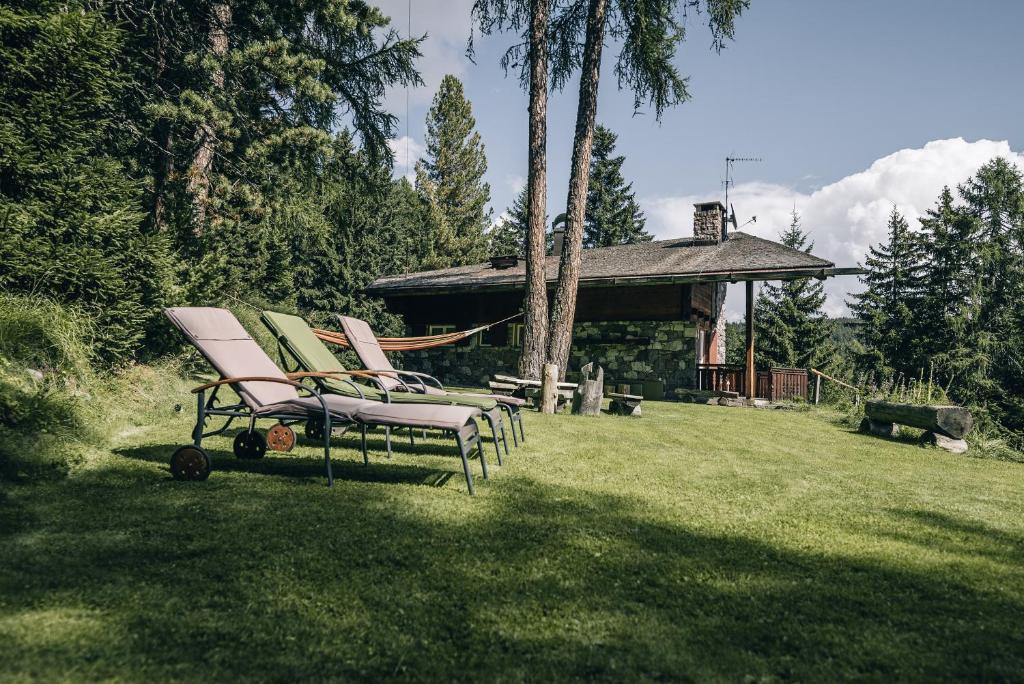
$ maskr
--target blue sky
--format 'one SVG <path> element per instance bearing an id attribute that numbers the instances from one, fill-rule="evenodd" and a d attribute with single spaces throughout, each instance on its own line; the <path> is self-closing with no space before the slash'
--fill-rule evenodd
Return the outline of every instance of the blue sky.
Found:
<path id="1" fill-rule="evenodd" d="M 624 169 L 648 215 L 649 228 L 661 238 L 689 234 L 693 201 L 720 198 L 725 155 L 761 157 L 764 162 L 737 166 L 735 202 L 740 219 L 756 214 L 760 219 L 745 229 L 772 238 L 782 229 L 794 204 L 816 242 L 815 252 L 848 266 L 862 258 L 865 248 L 884 234 L 884 217 L 894 204 L 913 218 L 929 206 L 943 184 L 961 181 L 993 154 L 1012 155 L 1024 166 L 1024 91 L 1020 86 L 1024 55 L 1020 32 L 1024 22 L 1024 2 L 1013 0 L 859 0 L 755 0 L 738 22 L 736 40 L 716 55 L 703 16 L 692 15 L 676 64 L 688 77 L 692 100 L 666 112 L 660 124 L 645 110 L 634 116 L 631 92 L 619 91 L 610 67 L 618 48 L 607 46 L 597 119 L 619 134 L 619 151 L 628 157 Z M 442 75 L 452 72 L 464 81 L 487 152 L 493 206 L 497 216 L 510 204 L 526 173 L 527 99 L 514 76 L 506 77 L 497 63 L 502 51 L 516 39 L 511 34 L 478 38 L 476 65 L 464 57 L 471 0 L 412 0 L 412 34 L 429 33 L 420 65 L 427 85 L 410 93 L 409 144 L 414 162 L 422 144 L 425 113 Z M 549 212 L 555 214 L 564 206 L 576 104 L 575 83 L 551 99 L 549 122 Z M 844 291 L 857 288 L 854 279 L 829 283 L 829 311 L 841 314 Z M 405 32 L 407 1 L 387 0 L 378 3 Z M 405 91 L 390 94 L 389 107 L 405 122 Z M 396 173 L 405 172 L 405 142 L 396 140 Z"/>

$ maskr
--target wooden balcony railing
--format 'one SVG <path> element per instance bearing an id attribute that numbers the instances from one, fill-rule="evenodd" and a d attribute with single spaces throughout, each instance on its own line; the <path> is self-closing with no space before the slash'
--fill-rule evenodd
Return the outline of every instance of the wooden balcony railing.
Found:
<path id="1" fill-rule="evenodd" d="M 800 398 L 806 400 L 808 396 L 808 375 L 806 369 L 786 368 L 772 368 L 768 370 L 760 370 L 756 372 L 755 397 L 778 401 Z M 696 388 L 700 390 L 737 392 L 741 396 L 746 395 L 745 367 L 737 364 L 698 364 L 696 376 Z"/>

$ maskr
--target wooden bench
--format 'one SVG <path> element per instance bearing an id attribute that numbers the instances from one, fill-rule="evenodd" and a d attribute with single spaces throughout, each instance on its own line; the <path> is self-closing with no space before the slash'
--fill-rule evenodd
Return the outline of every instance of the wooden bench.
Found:
<path id="1" fill-rule="evenodd" d="M 641 416 L 641 405 L 643 398 L 641 395 L 637 395 L 621 393 L 609 393 L 608 396 L 611 400 L 609 407 L 609 412 L 616 415 L 632 416 L 637 417 Z"/>
<path id="2" fill-rule="evenodd" d="M 865 418 L 861 421 L 860 431 L 881 436 L 892 437 L 899 434 L 899 424 L 918 428 L 925 431 L 920 440 L 922 444 L 931 444 L 955 453 L 963 453 L 967 451 L 968 446 L 964 438 L 973 427 L 973 417 L 966 408 L 955 406 L 935 406 L 897 403 L 877 400 L 867 401 L 865 408 Z"/>
<path id="3" fill-rule="evenodd" d="M 505 394 L 512 395 L 527 399 L 535 406 L 539 405 L 542 381 L 495 374 L 489 384 L 489 388 L 497 394 Z M 558 382 L 556 399 L 559 410 L 572 401 L 573 393 L 577 387 L 577 383 Z"/>
<path id="4" fill-rule="evenodd" d="M 488 385 L 493 394 L 508 396 L 512 395 L 519 387 L 518 384 L 490 381 Z"/>

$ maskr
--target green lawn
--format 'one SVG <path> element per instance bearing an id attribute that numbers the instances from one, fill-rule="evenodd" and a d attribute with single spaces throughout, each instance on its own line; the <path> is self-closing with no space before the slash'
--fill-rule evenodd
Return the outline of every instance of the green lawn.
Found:
<path id="1" fill-rule="evenodd" d="M 317 449 L 309 447 L 254 463 L 234 460 L 227 437 L 209 439 L 215 472 L 205 483 L 174 482 L 169 477 L 166 458 L 187 439 L 189 416 L 168 411 L 161 424 L 134 428 L 118 436 L 114 449 L 62 481 L 7 487 L 0 502 L 0 680 L 62 679 L 181 680 L 526 680 L 579 679 L 640 680 L 1023 679 L 1024 664 L 1024 465 L 971 458 L 858 435 L 813 414 L 648 402 L 643 419 L 526 415 L 528 443 L 484 481 L 469 498 L 453 446 L 437 441 L 404 445 L 389 463 L 378 438 L 366 469 L 350 435 L 336 440 L 336 487 L 326 489 Z"/>

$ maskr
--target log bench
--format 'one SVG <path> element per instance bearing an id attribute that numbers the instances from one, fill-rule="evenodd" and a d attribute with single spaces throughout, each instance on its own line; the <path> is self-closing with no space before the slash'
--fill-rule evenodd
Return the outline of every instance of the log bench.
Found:
<path id="1" fill-rule="evenodd" d="M 641 416 L 641 405 L 643 398 L 641 395 L 637 395 L 621 393 L 609 393 L 608 396 L 611 400 L 609 407 L 609 412 L 616 415 L 632 416 L 637 417 Z"/>
<path id="2" fill-rule="evenodd" d="M 920 440 L 922 444 L 934 445 L 954 453 L 965 453 L 968 447 L 964 438 L 973 427 L 973 417 L 966 408 L 955 406 L 935 406 L 899 403 L 877 400 L 867 401 L 865 408 L 865 417 L 862 421 L 860 428 L 862 432 L 889 437 L 893 437 L 899 434 L 899 425 L 911 426 L 925 431 Z"/>
<path id="3" fill-rule="evenodd" d="M 505 375 L 495 374 L 488 384 L 493 393 L 520 397 L 528 400 L 535 406 L 539 406 L 541 389 L 542 385 L 541 381 L 514 377 Z M 574 391 L 577 387 L 577 383 L 559 382 L 556 398 L 558 410 L 562 408 L 572 401 Z"/>

